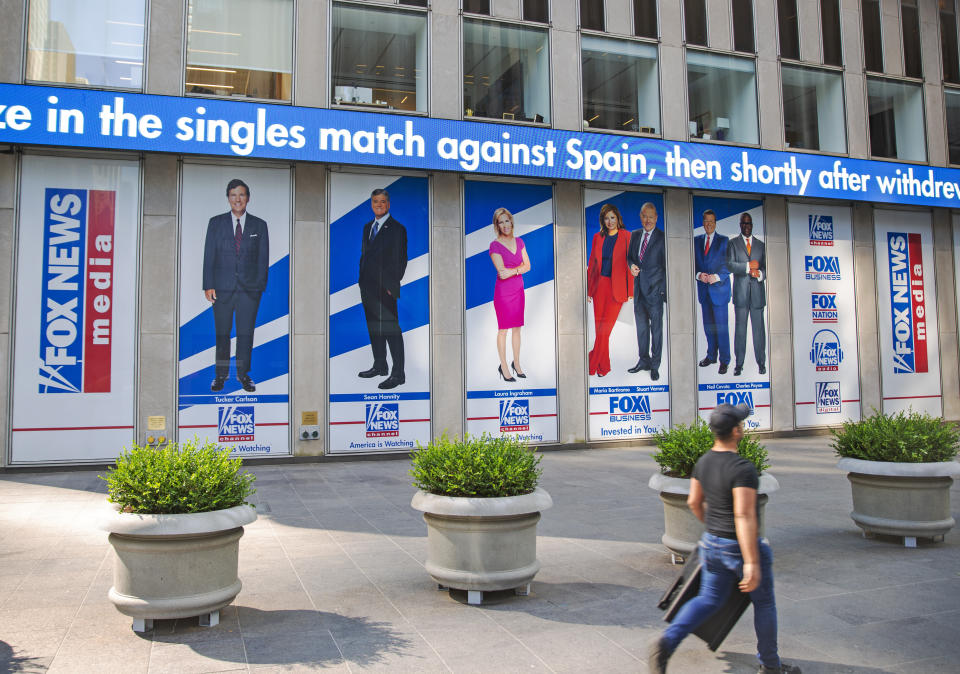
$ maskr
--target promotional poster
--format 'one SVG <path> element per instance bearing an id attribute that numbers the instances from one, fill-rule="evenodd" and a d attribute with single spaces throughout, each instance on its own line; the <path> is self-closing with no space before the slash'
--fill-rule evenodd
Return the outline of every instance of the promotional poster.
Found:
<path id="1" fill-rule="evenodd" d="M 790 203 L 788 213 L 788 224 L 792 274 L 791 279 L 793 314 L 795 413 L 797 427 L 835 426 L 849 420 L 859 420 L 861 415 L 851 217 L 850 208 L 813 204 Z"/>
<path id="2" fill-rule="evenodd" d="M 291 174 L 288 169 L 184 164 L 180 216 L 180 312 L 178 425 L 180 439 L 209 439 L 241 456 L 290 454 L 289 403 L 289 296 L 290 272 Z"/>
<path id="3" fill-rule="evenodd" d="M 875 209 L 874 216 L 877 286 L 878 325 L 880 346 L 882 409 L 884 413 L 912 410 L 939 416 L 942 410 L 938 328 L 931 215 L 927 213 Z"/>
<path id="4" fill-rule="evenodd" d="M 137 278 L 140 176 L 138 162 L 32 156 L 23 157 L 18 232 L 12 418 L 11 463 L 110 461 L 134 442 Z"/>
<path id="5" fill-rule="evenodd" d="M 429 180 L 424 177 L 370 174 L 333 173 L 330 182 L 329 276 L 329 449 L 330 453 L 409 451 L 418 443 L 427 444 L 431 437 L 430 410 L 429 253 Z"/>
<path id="6" fill-rule="evenodd" d="M 753 413 L 744 421 L 747 431 L 765 430 L 771 427 L 766 295 L 767 273 L 762 201 L 709 196 L 694 196 L 693 201 L 694 253 L 696 305 L 695 329 L 697 336 L 698 409 L 702 419 L 707 420 L 712 409 L 722 403 L 749 405 Z"/>
<path id="7" fill-rule="evenodd" d="M 469 434 L 513 435 L 534 444 L 558 441 L 554 261 L 554 240 L 552 186 L 467 180 L 464 184 L 465 266 L 465 350 L 467 399 L 466 430 Z"/>
<path id="8" fill-rule="evenodd" d="M 587 301 L 585 313 L 587 329 L 589 404 L 588 440 L 619 440 L 653 435 L 670 425 L 667 315 L 666 244 L 662 194 L 655 193 L 586 189 L 584 193 L 587 252 Z"/>

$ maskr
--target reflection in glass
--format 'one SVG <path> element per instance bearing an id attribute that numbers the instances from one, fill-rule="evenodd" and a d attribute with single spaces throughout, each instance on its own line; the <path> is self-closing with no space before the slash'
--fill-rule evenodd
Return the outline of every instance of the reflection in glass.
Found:
<path id="1" fill-rule="evenodd" d="M 788 147 L 839 153 L 846 152 L 845 124 L 837 121 L 844 119 L 842 75 L 838 72 L 826 71 L 783 65 L 782 70 L 783 101 L 785 140 Z"/>
<path id="2" fill-rule="evenodd" d="M 582 37 L 584 127 L 660 134 L 660 123 L 657 57 L 657 47 L 651 44 L 586 36 Z"/>
<path id="3" fill-rule="evenodd" d="M 960 91 L 953 89 L 945 89 L 944 93 L 949 159 L 949 164 L 960 164 Z"/>
<path id="4" fill-rule="evenodd" d="M 921 85 L 871 78 L 867 79 L 867 88 L 871 151 L 872 156 L 918 161 L 926 161 L 924 119 Z"/>
<path id="5" fill-rule="evenodd" d="M 687 56 L 689 115 L 689 136 L 709 140 L 719 140 L 751 144 L 758 144 L 758 123 L 755 61 L 751 59 L 688 50 Z"/>

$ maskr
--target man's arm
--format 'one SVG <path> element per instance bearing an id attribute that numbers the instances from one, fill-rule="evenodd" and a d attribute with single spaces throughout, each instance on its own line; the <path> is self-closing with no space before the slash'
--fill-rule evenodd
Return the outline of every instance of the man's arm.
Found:
<path id="1" fill-rule="evenodd" d="M 747 275 L 749 270 L 749 262 L 745 259 L 741 262 L 736 258 L 740 257 L 739 252 L 739 244 L 737 240 L 732 240 L 728 242 L 726 253 L 726 265 L 729 271 L 736 275 Z M 744 256 L 746 252 L 744 247 Z"/>
<path id="2" fill-rule="evenodd" d="M 258 288 L 265 290 L 268 278 L 269 264 L 269 239 L 267 223 L 261 219 L 262 224 L 263 223 L 258 252 L 257 268 L 258 270 Z"/>
<path id="3" fill-rule="evenodd" d="M 690 478 L 690 490 L 687 501 L 688 506 L 692 512 L 701 522 L 705 522 L 704 495 L 701 483 L 695 478 Z"/>
<path id="4" fill-rule="evenodd" d="M 758 539 L 758 526 L 756 506 L 757 496 L 757 490 L 749 487 L 734 487 L 732 490 L 735 527 L 738 541 L 744 562 L 743 569 L 743 577 L 739 584 L 741 592 L 751 592 L 759 586 L 761 579 L 761 572 Z"/>
<path id="5" fill-rule="evenodd" d="M 216 299 L 216 293 L 214 287 L 214 269 L 216 262 L 216 248 L 215 225 L 216 215 L 209 220 L 205 240 L 202 274 L 202 283 L 204 294 L 206 299 L 211 302 Z"/>

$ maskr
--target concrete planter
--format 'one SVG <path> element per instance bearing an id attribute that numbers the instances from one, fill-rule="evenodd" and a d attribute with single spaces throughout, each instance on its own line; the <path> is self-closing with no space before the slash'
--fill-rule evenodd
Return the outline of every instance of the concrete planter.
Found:
<path id="1" fill-rule="evenodd" d="M 916 538 L 941 538 L 956 524 L 950 509 L 950 490 L 954 476 L 960 474 L 960 464 L 955 461 L 928 463 L 912 463 L 882 462 L 843 458 L 836 466 L 847 473 L 852 488 L 853 510 L 850 514 L 854 522 L 867 534 L 902 536 L 906 547 L 916 547 Z"/>
<path id="2" fill-rule="evenodd" d="M 687 506 L 690 480 L 686 478 L 677 478 L 655 473 L 648 482 L 648 486 L 658 492 L 663 503 L 665 531 L 661 539 L 663 544 L 671 553 L 671 562 L 676 563 L 680 562 L 693 551 L 704 531 L 704 525 L 693 514 Z M 761 473 L 758 494 L 758 518 L 759 534 L 763 536 L 765 519 L 765 506 L 771 494 L 779 489 L 779 483 L 770 473 Z"/>
<path id="3" fill-rule="evenodd" d="M 423 512 L 428 531 L 428 557 L 424 568 L 441 587 L 468 590 L 468 603 L 480 604 L 483 591 L 514 589 L 520 594 L 527 594 L 530 582 L 541 566 L 536 557 L 536 526 L 542 511 L 552 507 L 552 499 L 545 490 L 538 488 L 530 494 L 510 497 L 484 498 L 449 497 L 418 491 L 412 499 L 411 507 Z"/>
<path id="4" fill-rule="evenodd" d="M 151 629 L 153 620 L 199 616 L 202 624 L 212 626 L 219 621 L 219 609 L 228 604 L 237 596 L 242 586 L 237 574 L 239 540 L 243 534 L 243 526 L 256 520 L 257 514 L 253 507 L 242 505 L 230 509 L 192 514 L 152 515 L 111 512 L 102 523 L 101 528 L 110 532 L 109 539 L 116 554 L 113 586 L 108 593 L 119 612 L 132 617 L 135 632 Z"/>

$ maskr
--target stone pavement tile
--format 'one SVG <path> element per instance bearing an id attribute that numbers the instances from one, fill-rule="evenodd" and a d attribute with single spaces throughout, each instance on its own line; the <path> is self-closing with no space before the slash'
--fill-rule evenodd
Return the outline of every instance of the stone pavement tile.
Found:
<path id="1" fill-rule="evenodd" d="M 267 609 L 260 609 L 240 604 L 238 608 L 238 613 L 240 628 L 245 639 L 250 638 L 258 638 L 288 633 L 300 633 L 321 630 L 322 626 L 321 618 L 317 611 L 310 608 L 292 609 L 279 608 Z"/>
<path id="2" fill-rule="evenodd" d="M 534 654 L 517 639 L 494 624 L 490 623 L 485 627 L 465 626 L 459 629 L 430 630 L 421 631 L 423 638 L 433 647 L 451 670 L 456 673 L 511 672 L 543 672 L 550 671 L 544 662 Z"/>
<path id="3" fill-rule="evenodd" d="M 449 597 L 444 597 L 446 592 L 437 592 L 439 601 L 428 599 L 426 604 L 418 604 L 414 603 L 399 606 L 403 618 L 414 628 L 420 631 L 473 630 L 485 630 L 497 625 L 490 615 L 482 608 L 465 604 L 465 594 L 463 604 Z"/>
<path id="4" fill-rule="evenodd" d="M 220 609 L 220 621 L 218 625 L 210 627 L 200 625 L 198 616 L 184 618 L 155 620 L 151 639 L 155 642 L 176 643 L 196 643 L 202 641 L 224 639 L 228 640 L 241 634 L 237 608 L 234 603 Z"/>
<path id="5" fill-rule="evenodd" d="M 823 611 L 838 618 L 851 625 L 858 625 L 895 619 L 918 617 L 951 610 L 957 608 L 957 599 L 960 595 L 960 578 L 955 580 L 908 584 L 877 589 L 866 592 L 848 593 L 809 601 Z"/>
<path id="6" fill-rule="evenodd" d="M 584 672 L 601 663 L 606 671 L 636 671 L 642 667 L 641 661 L 636 657 L 592 628 L 575 626 L 564 627 L 528 632 L 518 636 L 522 643 L 536 655 L 552 670 L 558 672 Z"/>
<path id="7" fill-rule="evenodd" d="M 226 635 L 221 632 L 218 639 L 194 641 L 186 643 L 173 641 L 154 641 L 150 654 L 149 665 L 149 674 L 187 674 L 228 671 L 247 668 L 243 641 L 239 633 Z"/>
<path id="8" fill-rule="evenodd" d="M 909 662 L 893 667 L 889 671 L 899 674 L 942 674 L 946 672 L 956 671 L 958 667 L 958 663 L 957 656 L 949 656 L 930 658 Z"/>
<path id="9" fill-rule="evenodd" d="M 776 597 L 779 629 L 784 632 L 796 634 L 834 629 L 841 629 L 849 625 L 848 622 L 830 613 L 816 600 L 797 601 L 781 596 L 779 583 L 781 577 L 777 576 Z M 748 609 L 738 624 L 748 623 L 752 625 L 752 609 Z"/>
<path id="10" fill-rule="evenodd" d="M 77 608 L 61 607 L 38 608 L 28 607 L 8 607 L 0 611 L 0 640 L 6 632 L 19 632 L 37 629 L 66 629 L 71 625 L 77 612 Z"/>
<path id="11" fill-rule="evenodd" d="M 106 673 L 147 672 L 151 647 L 151 641 L 144 639 L 119 643 L 110 639 L 73 638 L 68 634 L 51 664 L 49 672 L 53 674 L 68 674 L 102 672 Z"/>
<path id="12" fill-rule="evenodd" d="M 5 630 L 0 633 L 0 644 L 6 644 L 0 647 L 0 671 L 19 671 L 11 666 L 4 670 L 4 658 L 8 661 L 31 661 L 35 667 L 39 659 L 47 659 L 52 660 L 56 654 L 67 632 L 66 628 L 58 629 L 40 629 L 23 631 Z"/>
<path id="13" fill-rule="evenodd" d="M 302 582 L 290 566 L 286 564 L 286 568 L 281 568 L 274 570 L 264 570 L 254 573 L 247 571 L 239 575 L 242 584 L 242 595 L 273 594 L 285 594 L 301 592 L 305 592 Z"/>
<path id="14" fill-rule="evenodd" d="M 449 668 L 426 641 L 416 632 L 385 628 L 382 632 L 372 634 L 368 631 L 352 638 L 338 637 L 336 641 L 351 671 L 403 673 L 434 672 L 450 672 Z"/>
<path id="15" fill-rule="evenodd" d="M 346 662 L 342 661 L 338 663 L 317 663 L 286 665 L 270 665 L 266 666 L 256 665 L 251 666 L 251 670 L 257 672 L 257 674 L 298 674 L 306 672 L 315 672 L 320 671 L 330 673 L 335 673 L 350 674 L 351 671 Z M 241 671 L 251 671 L 245 669 Z"/>
<path id="16" fill-rule="evenodd" d="M 9 607 L 30 607 L 36 609 L 52 608 L 56 609 L 63 608 L 78 609 L 86 596 L 89 586 L 89 582 L 70 587 L 52 587 L 48 589 L 44 589 L 33 584 L 28 585 L 26 580 L 17 590 L 12 593 L 5 605 Z"/>
<path id="17" fill-rule="evenodd" d="M 297 630 L 292 629 L 264 635 L 250 636 L 244 634 L 243 641 L 246 652 L 246 657 L 250 667 L 323 664 L 341 664 L 343 660 L 339 649 L 330 634 L 323 630 Z"/>

